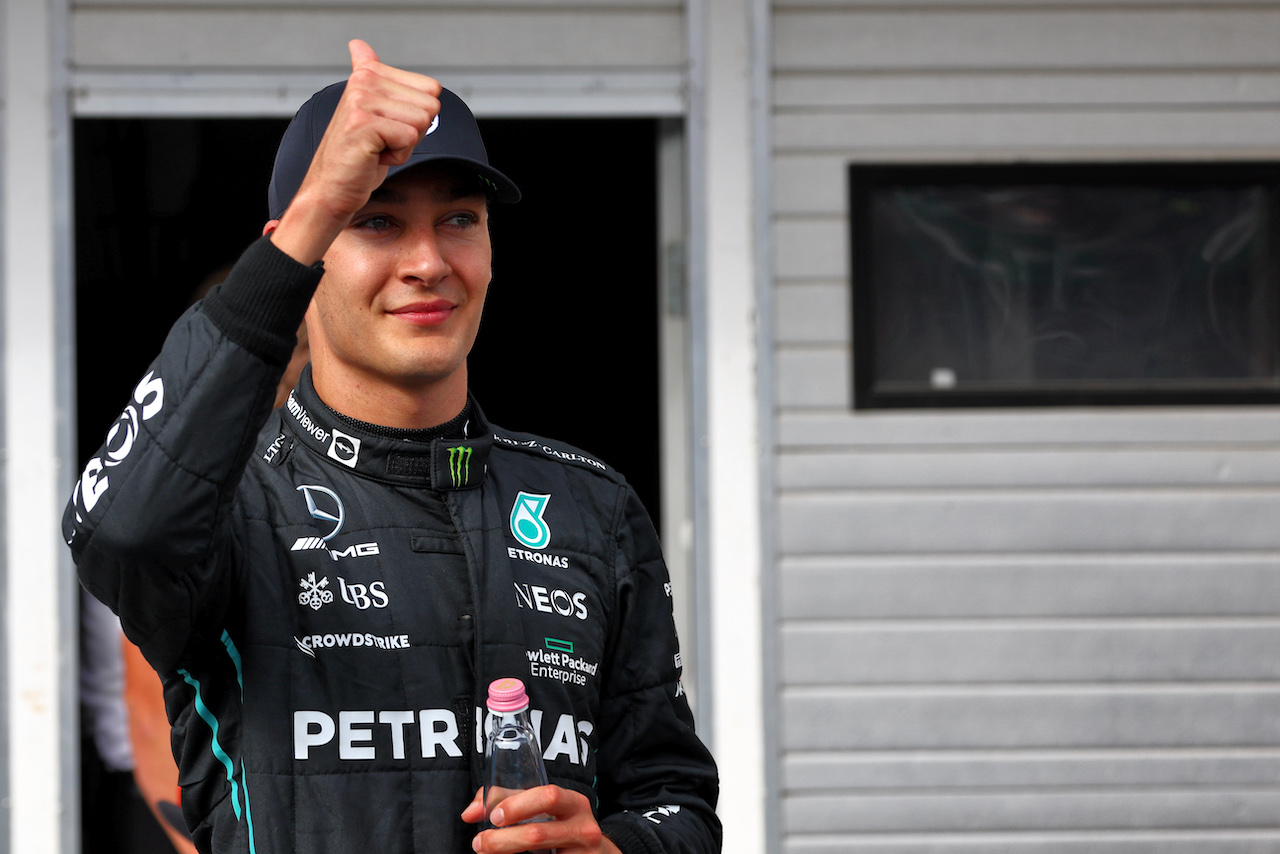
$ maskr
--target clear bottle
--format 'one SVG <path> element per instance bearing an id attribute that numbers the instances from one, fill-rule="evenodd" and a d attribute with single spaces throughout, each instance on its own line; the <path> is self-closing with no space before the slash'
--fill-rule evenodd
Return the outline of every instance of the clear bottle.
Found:
<path id="1" fill-rule="evenodd" d="M 517 792 L 547 784 L 548 780 L 538 740 L 528 714 L 528 699 L 523 682 L 515 678 L 505 678 L 493 681 L 489 687 L 487 705 L 489 713 L 486 730 L 484 802 L 485 806 L 485 827 L 492 827 L 489 817 L 493 809 L 505 798 Z M 551 820 L 549 816 L 541 815 L 528 819 L 525 823 Z M 537 850 L 527 854 L 555 854 L 547 850 Z"/>

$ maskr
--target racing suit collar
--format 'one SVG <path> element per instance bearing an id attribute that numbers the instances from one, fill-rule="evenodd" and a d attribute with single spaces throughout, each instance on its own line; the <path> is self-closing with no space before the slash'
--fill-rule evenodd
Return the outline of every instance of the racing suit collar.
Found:
<path id="1" fill-rule="evenodd" d="M 438 439 L 426 442 L 384 436 L 341 418 L 320 399 L 315 390 L 308 364 L 285 404 L 283 419 L 288 429 L 306 447 L 332 465 L 384 482 L 443 490 L 471 489 L 480 486 L 487 470 L 487 458 L 492 445 L 492 430 L 475 399 L 469 396 L 470 418 L 466 439 Z"/>

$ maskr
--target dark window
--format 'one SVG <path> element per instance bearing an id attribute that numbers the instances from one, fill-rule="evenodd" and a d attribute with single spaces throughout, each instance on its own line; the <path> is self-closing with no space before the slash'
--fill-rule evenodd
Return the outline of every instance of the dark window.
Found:
<path id="1" fill-rule="evenodd" d="M 1153 403 L 1280 402 L 1280 318 L 1278 310 L 1280 163 L 1171 163 L 974 166 L 850 166 L 856 407 Z"/>

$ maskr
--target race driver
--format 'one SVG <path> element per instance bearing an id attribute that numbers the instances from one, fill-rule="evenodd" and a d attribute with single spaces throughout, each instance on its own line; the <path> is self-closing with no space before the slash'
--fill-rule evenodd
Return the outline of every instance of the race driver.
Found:
<path id="1" fill-rule="evenodd" d="M 716 766 L 695 733 L 683 689 L 666 572 L 649 518 L 623 478 L 590 455 L 561 444 L 492 426 L 468 392 L 466 358 L 475 338 L 490 276 L 488 205 L 518 200 L 515 184 L 490 165 L 467 106 L 433 79 L 383 64 L 367 43 L 350 42 L 352 74 L 304 104 L 282 140 L 269 192 L 270 221 L 222 286 L 182 316 L 77 485 L 63 522 L 85 588 L 108 604 L 164 682 L 185 819 L 201 852 L 522 852 L 719 852 Z M 551 783 L 506 800 L 480 833 L 484 696 L 489 681 L 508 675 L 525 679 Z M 305 312 L 312 362 L 283 408 L 272 412 L 273 397 Z"/>

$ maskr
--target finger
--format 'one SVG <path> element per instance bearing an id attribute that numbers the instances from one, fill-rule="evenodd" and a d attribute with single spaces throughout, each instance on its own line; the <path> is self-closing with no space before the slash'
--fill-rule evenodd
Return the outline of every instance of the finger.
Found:
<path id="1" fill-rule="evenodd" d="M 560 819 L 569 818 L 584 811 L 590 812 L 590 805 L 586 797 L 577 792 L 552 785 L 546 785 L 520 792 L 505 799 L 494 809 L 491 821 L 498 826 L 507 826 L 539 816 L 550 816 Z"/>
<path id="2" fill-rule="evenodd" d="M 532 817 L 546 814 L 543 805 L 547 799 L 542 793 L 542 786 L 531 790 L 521 791 L 511 794 L 492 806 L 489 812 L 489 820 L 494 826 L 499 827 L 516 824 Z"/>
<path id="3" fill-rule="evenodd" d="M 483 803 L 483 789 L 479 789 L 473 799 L 464 810 L 461 815 L 463 821 L 469 823 L 476 823 L 483 819 L 484 814 Z"/>
<path id="4" fill-rule="evenodd" d="M 408 158 L 416 144 L 421 140 L 424 127 L 416 119 L 412 122 L 377 116 L 366 117 L 364 126 L 369 144 L 373 147 L 370 151 L 379 155 L 379 161 L 384 165 L 397 165 Z"/>
<path id="5" fill-rule="evenodd" d="M 353 71 L 349 78 L 338 111 L 334 114 L 359 122 L 362 113 L 394 120 L 417 127 L 419 138 L 440 110 L 440 88 L 437 81 L 421 75 L 414 75 L 410 82 L 395 79 L 385 74 L 388 66 L 366 66 Z"/>
<path id="6" fill-rule="evenodd" d="M 402 164 L 409 158 L 439 109 L 438 101 L 425 95 L 413 103 L 405 99 L 390 98 L 378 92 L 358 87 L 348 87 L 318 150 L 316 159 L 346 161 L 354 156 L 353 167 L 371 157 L 375 163 L 385 167 Z"/>
<path id="7" fill-rule="evenodd" d="M 362 67 L 379 63 L 378 55 L 368 43 L 359 39 L 353 39 L 348 44 L 353 71 Z"/>
<path id="8" fill-rule="evenodd" d="M 478 833 L 473 842 L 473 850 L 487 854 L 515 854 L 519 852 L 554 850 L 562 852 L 575 851 L 600 851 L 604 836 L 593 815 L 589 811 L 570 818 L 520 824 L 485 831 Z"/>
<path id="9" fill-rule="evenodd" d="M 356 38 L 349 43 L 349 48 L 353 73 L 364 71 L 383 79 L 435 97 L 440 94 L 441 84 L 435 79 L 426 75 L 382 63 L 373 48 L 363 41 Z"/>
<path id="10" fill-rule="evenodd" d="M 424 74 L 380 63 L 377 68 L 379 74 L 388 80 L 405 85 L 419 91 L 426 92 L 434 97 L 439 95 L 441 86 L 438 80 Z"/>
<path id="11" fill-rule="evenodd" d="M 550 821 L 518 825 L 504 828 L 481 831 L 473 840 L 473 850 L 485 854 L 516 854 L 524 852 L 567 849 L 574 845 L 575 834 L 561 822 Z"/>

